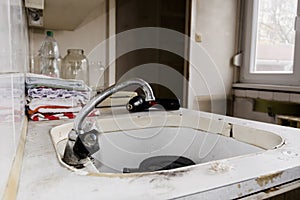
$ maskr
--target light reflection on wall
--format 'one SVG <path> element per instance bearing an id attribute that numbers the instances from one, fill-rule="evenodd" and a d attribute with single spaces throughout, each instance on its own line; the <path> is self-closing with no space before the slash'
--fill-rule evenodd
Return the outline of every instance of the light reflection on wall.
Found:
<path id="1" fill-rule="evenodd" d="M 25 15 L 21 0 L 7 0 L 3 1 L 0 1 L 0 78 L 0 145 L 0 198 L 2 198 L 7 182 L 10 171 L 20 139 L 22 129 L 23 129 L 25 116 L 24 112 L 25 106 L 25 102 L 24 75 L 28 67 L 28 48 L 27 25 L 25 21 Z"/>

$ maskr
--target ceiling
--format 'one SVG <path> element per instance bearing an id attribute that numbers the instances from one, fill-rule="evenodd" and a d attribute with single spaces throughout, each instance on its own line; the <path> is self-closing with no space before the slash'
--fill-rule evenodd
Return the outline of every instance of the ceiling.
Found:
<path id="1" fill-rule="evenodd" d="M 88 17 L 91 12 L 100 7 L 104 0 L 45 0 L 44 3 L 43 20 L 44 24 L 44 28 L 50 29 L 67 30 L 73 30 L 79 25 Z"/>

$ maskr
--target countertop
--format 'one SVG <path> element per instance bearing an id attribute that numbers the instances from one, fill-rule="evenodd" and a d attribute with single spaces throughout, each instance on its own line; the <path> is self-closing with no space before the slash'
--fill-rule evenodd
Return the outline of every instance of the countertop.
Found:
<path id="1" fill-rule="evenodd" d="M 231 170 L 225 173 L 212 173 L 210 170 L 211 165 L 210 163 L 188 167 L 188 170 L 177 170 L 176 173 L 171 172 L 162 172 L 154 173 L 143 176 L 124 177 L 112 176 L 85 176 L 69 170 L 61 165 L 57 159 L 54 147 L 49 133 L 50 129 L 56 126 L 67 123 L 72 122 L 72 120 L 59 120 L 53 121 L 29 122 L 24 155 L 17 199 L 22 200 L 73 199 L 71 200 L 81 199 L 172 199 L 176 198 L 197 199 L 229 199 L 236 198 L 300 178 L 300 145 L 288 145 L 283 148 L 261 154 L 253 155 L 237 158 L 229 159 L 230 164 L 233 166 Z M 229 122 L 246 126 L 254 126 L 261 129 L 271 131 L 278 133 L 285 138 L 285 143 L 290 144 L 295 143 L 300 144 L 300 129 L 288 128 L 279 126 L 223 116 L 206 113 L 202 114 L 206 116 L 222 119 Z M 127 111 L 124 109 L 112 112 L 115 114 L 123 114 Z M 196 112 L 183 109 L 181 112 Z M 110 112 L 101 112 L 108 116 Z"/>

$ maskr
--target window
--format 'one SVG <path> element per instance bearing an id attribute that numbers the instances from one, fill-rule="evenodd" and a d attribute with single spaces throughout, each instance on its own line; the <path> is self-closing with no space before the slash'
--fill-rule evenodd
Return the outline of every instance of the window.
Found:
<path id="1" fill-rule="evenodd" d="M 297 10 L 298 0 L 246 0 L 245 11 L 244 42 L 244 59 L 241 74 L 241 81 L 251 83 L 273 84 L 292 85 L 300 85 L 300 60 L 296 57 L 300 57 L 300 43 L 298 34 L 300 33 L 295 30 L 295 21 L 297 18 Z"/>

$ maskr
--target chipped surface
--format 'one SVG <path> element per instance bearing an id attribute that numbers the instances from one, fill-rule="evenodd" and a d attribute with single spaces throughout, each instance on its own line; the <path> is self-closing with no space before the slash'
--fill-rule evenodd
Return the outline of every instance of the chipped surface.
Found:
<path id="1" fill-rule="evenodd" d="M 233 167 L 227 160 L 224 160 L 220 161 L 212 162 L 210 166 L 210 171 L 216 173 L 222 173 L 227 172 L 233 169 Z"/>
<path id="2" fill-rule="evenodd" d="M 274 183 L 274 182 L 276 178 L 280 178 L 283 172 L 280 172 L 276 173 L 268 175 L 261 176 L 255 179 L 257 183 L 258 184 L 262 187 L 270 183 Z"/>
<path id="3" fill-rule="evenodd" d="M 145 175 L 124 177 L 116 176 L 97 176 L 90 174 L 87 176 L 79 175 L 64 167 L 58 161 L 55 150 L 49 135 L 50 128 L 70 121 L 59 121 L 30 123 L 25 149 L 22 171 L 17 198 L 21 200 L 26 199 L 41 199 L 45 200 L 60 199 L 73 199 L 71 200 L 93 199 L 168 199 L 184 197 L 198 199 L 232 199 L 243 196 L 273 187 L 300 178 L 300 159 L 298 159 L 300 151 L 300 130 L 282 127 L 274 125 L 227 117 L 183 109 L 183 110 L 176 112 L 167 112 L 179 121 L 179 112 L 183 115 L 187 114 L 196 119 L 199 117 L 209 119 L 216 121 L 220 119 L 225 123 L 253 128 L 278 134 L 285 139 L 286 143 L 276 149 L 248 155 L 228 159 L 228 161 L 235 169 L 220 173 L 210 173 L 211 162 L 188 167 L 186 171 L 176 170 L 165 173 L 149 173 Z M 196 120 L 198 127 L 216 131 L 217 135 L 221 129 L 218 121 L 210 128 L 204 124 Z M 114 112 L 116 118 L 121 118 L 128 114 L 122 110 L 117 116 L 118 111 Z M 101 118 L 108 120 L 111 116 L 102 114 Z M 282 172 L 282 174 L 274 173 L 269 172 Z M 172 120 L 166 123 L 172 124 Z M 193 124 L 186 122 L 186 125 Z M 138 116 L 134 114 L 131 116 Z"/>

